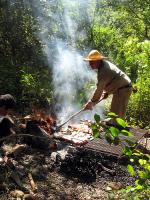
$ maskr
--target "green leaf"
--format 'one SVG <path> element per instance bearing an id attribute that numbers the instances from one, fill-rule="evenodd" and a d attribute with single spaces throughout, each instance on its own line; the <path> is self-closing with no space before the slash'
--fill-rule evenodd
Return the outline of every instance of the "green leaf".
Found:
<path id="1" fill-rule="evenodd" d="M 133 186 L 126 186 L 125 191 L 127 193 L 129 193 L 131 191 L 132 187 Z"/>
<path id="2" fill-rule="evenodd" d="M 114 127 L 110 127 L 109 129 L 111 133 L 112 137 L 113 135 L 114 137 L 119 135 L 119 130 L 118 129 Z"/>
<path id="3" fill-rule="evenodd" d="M 139 190 L 143 189 L 144 182 L 138 179 L 138 180 L 135 181 L 136 189 Z"/>
<path id="4" fill-rule="evenodd" d="M 140 165 L 144 165 L 148 162 L 147 161 L 143 159 L 139 159 L 139 161 L 138 161 Z"/>
<path id="5" fill-rule="evenodd" d="M 110 112 L 106 115 L 109 117 L 118 117 L 118 115 L 114 114 L 116 113 Z"/>
<path id="6" fill-rule="evenodd" d="M 123 149 L 123 153 L 128 156 L 131 156 L 132 155 L 132 151 L 129 147 L 125 146 Z"/>
<path id="7" fill-rule="evenodd" d="M 93 131 L 93 137 L 96 138 L 100 138 L 100 134 L 99 130 L 95 129 Z"/>
<path id="8" fill-rule="evenodd" d="M 136 187 L 137 190 L 139 190 L 143 189 L 143 186 L 138 184 Z"/>
<path id="9" fill-rule="evenodd" d="M 128 171 L 132 177 L 133 175 L 134 177 L 135 173 L 133 166 L 129 164 L 127 167 Z"/>
<path id="10" fill-rule="evenodd" d="M 134 156 L 141 156 L 141 153 L 133 153 Z"/>
<path id="11" fill-rule="evenodd" d="M 97 124 L 93 123 L 91 126 L 92 130 L 97 130 L 98 128 Z"/>
<path id="12" fill-rule="evenodd" d="M 100 115 L 96 114 L 95 113 L 94 118 L 97 124 L 98 123 L 100 122 Z"/>
<path id="13" fill-rule="evenodd" d="M 149 159 L 150 159 L 150 155 L 148 154 L 143 154 Z"/>
<path id="14" fill-rule="evenodd" d="M 150 172 L 150 164 L 148 163 L 143 167 L 146 167 L 144 168 Z"/>
<path id="15" fill-rule="evenodd" d="M 117 124 L 123 127 L 124 129 L 126 127 L 126 123 L 123 119 L 119 118 L 116 118 L 116 120 Z"/>
<path id="16" fill-rule="evenodd" d="M 133 136 L 133 133 L 130 132 L 126 130 L 121 130 L 121 134 L 125 136 Z"/>
<path id="17" fill-rule="evenodd" d="M 147 179 L 148 177 L 147 173 L 143 171 L 140 171 L 139 169 L 138 174 L 141 179 Z"/>

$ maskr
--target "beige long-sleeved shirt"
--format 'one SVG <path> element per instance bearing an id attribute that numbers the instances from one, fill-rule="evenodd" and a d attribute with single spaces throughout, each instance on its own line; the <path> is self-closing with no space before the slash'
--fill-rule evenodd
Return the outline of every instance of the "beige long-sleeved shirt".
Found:
<path id="1" fill-rule="evenodd" d="M 99 100 L 103 92 L 104 91 L 108 93 L 108 94 L 112 94 L 116 92 L 120 87 L 123 87 L 131 83 L 131 81 L 129 77 L 117 67 L 109 61 L 103 60 L 103 64 L 98 70 L 97 78 L 98 80 L 97 87 L 94 93 L 92 98 L 91 99 L 92 102 L 97 103 Z"/>

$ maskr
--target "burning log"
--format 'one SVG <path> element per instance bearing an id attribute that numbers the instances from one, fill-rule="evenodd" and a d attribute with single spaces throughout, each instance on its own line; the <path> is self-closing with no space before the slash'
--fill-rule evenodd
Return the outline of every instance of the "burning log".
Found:
<path id="1" fill-rule="evenodd" d="M 36 148 L 47 149 L 51 146 L 50 145 L 53 141 L 52 142 L 53 134 L 53 127 L 55 124 L 56 123 L 54 119 L 53 119 L 49 116 L 48 116 L 42 112 L 35 112 L 33 115 L 29 115 L 25 117 L 24 116 L 24 120 L 25 126 L 23 123 L 22 127 L 25 127 L 25 132 L 27 136 L 26 135 L 25 140 L 25 142 L 30 145 Z M 32 138 L 30 137 L 28 137 L 29 134 L 33 136 Z"/>
<path id="2" fill-rule="evenodd" d="M 48 117 L 42 113 L 36 113 L 36 115 L 28 116 L 25 119 L 27 120 L 26 127 L 26 133 L 35 136 L 35 138 L 30 139 L 28 142 L 32 145 L 39 148 L 43 148 L 47 147 L 50 148 L 50 143 L 52 140 L 52 138 L 65 141 L 65 142 L 80 146 L 84 146 L 88 148 L 95 148 L 98 150 L 111 153 L 114 154 L 121 154 L 123 148 L 119 145 L 109 145 L 106 140 L 102 135 L 102 131 L 104 134 L 103 134 L 105 137 L 105 132 L 103 130 L 99 130 L 101 133 L 101 137 L 98 141 L 93 138 L 93 132 L 91 128 L 91 121 L 85 120 L 81 120 L 79 124 L 74 124 L 67 127 L 61 128 L 62 129 L 58 132 L 54 132 L 53 126 L 54 127 L 56 126 L 56 122 L 52 118 Z M 135 129 L 131 129 L 131 132 L 133 132 L 135 141 L 136 143 L 139 139 L 139 137 L 143 137 L 144 133 L 140 130 L 140 132 L 136 131 Z M 37 136 L 41 138 L 42 139 L 37 138 L 36 139 Z"/>
<path id="3" fill-rule="evenodd" d="M 34 138 L 30 138 L 30 141 L 27 137 L 26 141 L 27 143 L 32 145 L 33 146 L 37 146 L 41 148 L 43 148 L 47 146 L 49 146 L 50 141 L 54 138 L 62 140 L 64 140 L 67 142 L 77 145 L 84 145 L 88 143 L 88 140 L 92 139 L 92 131 L 90 127 L 90 123 L 92 122 L 86 121 L 81 121 L 80 124 L 77 124 L 71 125 L 66 128 L 62 128 L 60 132 L 56 133 L 54 133 L 54 127 L 56 127 L 56 121 L 52 118 L 51 117 L 46 115 L 42 112 L 37 112 L 36 110 L 33 115 L 29 115 L 24 118 L 26 126 L 26 134 L 30 134 L 36 137 Z M 37 139 L 36 136 L 40 137 L 40 141 L 38 137 Z"/>
<path id="4" fill-rule="evenodd" d="M 52 140 L 53 136 L 53 135 L 48 134 L 45 130 L 41 128 L 37 122 L 38 121 L 28 121 L 26 127 L 26 134 L 27 136 L 25 137 L 25 141 L 27 144 L 32 146 L 36 148 L 37 146 L 37 148 L 46 149 L 48 148 Z M 34 137 L 28 137 L 28 134 L 30 134 Z"/>
<path id="5" fill-rule="evenodd" d="M 53 133 L 53 128 L 56 124 L 56 121 L 51 117 L 47 115 L 43 112 L 41 112 L 35 111 L 34 114 L 26 116 L 27 117 L 24 117 L 25 124 L 26 124 L 30 121 L 34 121 L 39 127 L 46 131 L 46 133 L 49 133 L 47 134 L 52 135 Z"/>

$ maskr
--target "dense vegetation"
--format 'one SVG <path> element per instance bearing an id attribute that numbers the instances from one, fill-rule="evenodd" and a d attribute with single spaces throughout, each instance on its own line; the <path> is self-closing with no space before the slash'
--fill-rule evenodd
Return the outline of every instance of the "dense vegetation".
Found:
<path id="1" fill-rule="evenodd" d="M 69 33 L 64 34 L 64 27 L 62 18 L 65 11 L 65 5 L 60 0 L 50 1 L 41 0 L 37 1 L 31 0 L 0 0 L 0 71 L 1 75 L 0 82 L 0 93 L 11 93 L 17 98 L 18 106 L 18 110 L 26 111 L 36 105 L 44 106 L 49 104 L 53 104 L 55 98 L 53 88 L 51 64 L 52 66 L 52 61 L 49 62 L 44 50 L 44 44 L 39 33 L 42 32 L 39 17 L 42 16 L 45 20 L 45 26 L 48 26 L 47 36 L 52 43 L 56 36 L 83 53 L 92 48 L 100 50 L 103 54 L 108 56 L 110 60 L 117 64 L 120 68 L 128 74 L 138 89 L 137 93 L 132 95 L 129 105 L 127 115 L 127 120 L 133 124 L 140 124 L 141 127 L 149 126 L 150 112 L 150 94 L 149 90 L 150 86 L 150 19 L 150 5 L 148 0 L 118 0 L 110 1 L 112 0 L 93 1 L 89 4 L 90 1 L 84 1 L 75 5 L 70 3 L 70 6 L 74 7 L 74 11 L 68 14 L 73 18 L 77 25 L 78 32 L 84 32 L 83 37 L 77 35 L 73 43 Z M 34 11 L 39 8 L 39 4 L 41 9 L 40 16 Z M 54 15 L 59 12 L 59 24 Z M 50 51 L 51 55 L 53 50 Z"/>

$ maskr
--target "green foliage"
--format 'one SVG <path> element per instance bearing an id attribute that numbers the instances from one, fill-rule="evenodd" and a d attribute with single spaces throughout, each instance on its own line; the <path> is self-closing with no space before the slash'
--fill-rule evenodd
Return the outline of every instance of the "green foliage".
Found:
<path id="1" fill-rule="evenodd" d="M 150 97 L 149 99 L 150 91 L 149 92 L 150 84 L 150 79 L 149 81 L 150 73 L 150 50 L 149 52 L 150 46 L 150 24 L 148 20 L 150 13 L 150 6 L 148 1 L 133 1 L 129 0 L 123 1 L 118 0 L 112 1 L 108 0 L 108 1 L 102 0 L 104 1 L 97 2 L 96 8 L 97 7 L 96 11 L 97 15 L 94 15 L 94 23 L 92 28 L 93 38 L 94 47 L 100 50 L 106 56 L 120 67 L 124 71 L 128 74 L 132 81 L 138 89 L 137 94 L 133 94 L 129 103 L 129 108 L 127 112 L 127 119 L 130 123 L 144 127 L 148 126 L 150 117 L 149 113 L 150 107 Z"/>
<path id="2" fill-rule="evenodd" d="M 98 123 L 100 122 L 100 117 L 97 113 L 96 115 L 95 113 L 94 118 L 97 124 Z"/>
<path id="3" fill-rule="evenodd" d="M 115 121 L 116 119 L 117 124 L 124 128 L 126 128 L 127 125 L 126 124 L 124 120 L 120 118 L 116 118 Z"/>
<path id="4" fill-rule="evenodd" d="M 127 112 L 127 121 L 132 124 L 149 128 L 150 111 L 150 67 L 150 25 L 149 21 L 150 11 L 150 5 L 148 0 L 143 1 L 139 0 L 123 0 L 125 1 L 115 0 L 87 1 L 87 3 L 81 2 L 77 3 L 73 2 L 69 4 L 57 0 L 54 4 L 49 1 L 21 1 L 17 0 L 13 2 L 11 0 L 2 1 L 0 3 L 0 61 L 1 59 L 0 70 L 1 75 L 0 84 L 0 93 L 10 93 L 14 95 L 20 103 L 26 101 L 26 104 L 35 102 L 37 95 L 38 102 L 48 99 L 50 100 L 54 98 L 52 89 L 52 72 L 49 73 L 47 67 L 47 59 L 44 51 L 45 47 L 41 38 L 47 38 L 51 44 L 56 37 L 66 42 L 66 44 L 76 49 L 83 54 L 90 49 L 98 49 L 121 69 L 129 75 L 133 83 L 138 88 L 138 92 L 131 96 Z M 64 14 L 67 10 L 73 25 L 75 35 L 68 31 L 64 24 Z M 81 105 L 86 101 L 86 91 L 91 89 L 91 86 L 87 85 L 79 90 L 77 96 Z M 30 70 L 22 72 L 22 66 L 30 66 Z M 54 49 L 51 48 L 49 58 L 53 53 Z M 40 17 L 35 11 L 40 10 Z M 47 22 L 40 21 L 41 17 Z M 29 96 L 29 103 L 27 100 Z M 50 90 L 48 88 L 50 84 Z"/>
<path id="5" fill-rule="evenodd" d="M 53 97 L 52 86 L 50 72 L 47 66 L 47 62 L 43 53 L 41 42 L 35 33 L 39 30 L 39 27 L 31 9 L 26 7 L 23 2 L 17 0 L 13 3 L 9 0 L 1 2 L 0 13 L 0 27 L 1 25 L 0 34 L 0 61 L 1 59 L 0 70 L 1 75 L 0 84 L 0 93 L 10 93 L 16 97 L 18 105 L 18 110 L 24 112 L 25 108 L 28 109 L 33 105 L 38 104 L 45 106 L 52 101 Z"/>
<path id="6" fill-rule="evenodd" d="M 21 103 L 26 105 L 27 103 L 31 110 L 33 106 L 41 106 L 45 107 L 53 101 L 52 96 L 53 96 L 52 92 L 53 92 L 51 83 L 50 83 L 48 74 L 48 70 L 44 69 L 41 70 L 42 76 L 40 75 L 38 71 L 36 72 L 32 70 L 32 68 L 25 66 L 23 66 L 21 71 L 20 80 L 20 84 L 22 87 L 22 99 Z"/>
<path id="7" fill-rule="evenodd" d="M 94 117 L 95 119 L 95 123 L 91 126 L 94 134 L 96 133 L 97 134 L 95 135 L 100 137 L 100 128 L 101 126 L 105 127 L 105 137 L 108 143 L 116 145 L 120 144 L 123 148 L 123 153 L 128 157 L 129 157 L 130 162 L 127 166 L 128 171 L 131 176 L 135 177 L 135 181 L 133 186 L 128 186 L 127 187 L 117 191 L 114 191 L 114 198 L 110 198 L 115 200 L 115 196 L 120 199 L 127 199 L 131 200 L 140 199 L 148 199 L 150 192 L 149 187 L 150 189 L 150 155 L 146 154 L 143 153 L 135 148 L 136 145 L 132 142 L 130 140 L 130 136 L 132 139 L 133 135 L 133 134 L 126 130 L 125 131 L 126 126 L 126 122 L 120 118 L 116 118 L 116 114 L 110 113 L 107 115 L 112 116 L 112 120 L 117 119 L 115 125 L 111 127 L 109 127 L 105 125 L 100 121 L 100 118 L 96 113 Z M 123 134 L 126 138 L 127 139 L 123 140 L 119 137 Z M 139 169 L 135 169 L 135 166 L 139 167 L 137 168 Z M 127 144 L 123 142 L 126 140 Z M 119 124 L 119 130 L 117 127 Z M 122 127 L 121 129 L 120 131 L 120 127 Z"/>
<path id="8" fill-rule="evenodd" d="M 131 176 L 135 176 L 135 171 L 132 165 L 128 164 L 127 166 L 128 172 L 129 172 Z M 131 153 L 131 155 L 132 155 L 132 154 Z"/>
<path id="9" fill-rule="evenodd" d="M 137 43 L 137 48 L 139 49 L 140 53 L 134 57 L 135 60 L 139 67 L 138 70 L 139 77 L 137 79 L 136 85 L 138 89 L 138 92 L 132 95 L 130 100 L 127 112 L 127 119 L 133 123 L 138 124 L 142 127 L 145 127 L 149 125 L 150 113 L 149 114 L 150 106 L 150 89 L 149 91 L 150 85 L 150 58 L 149 60 L 150 55 L 149 51 L 150 47 L 150 41 L 145 41 L 141 43 Z"/>

